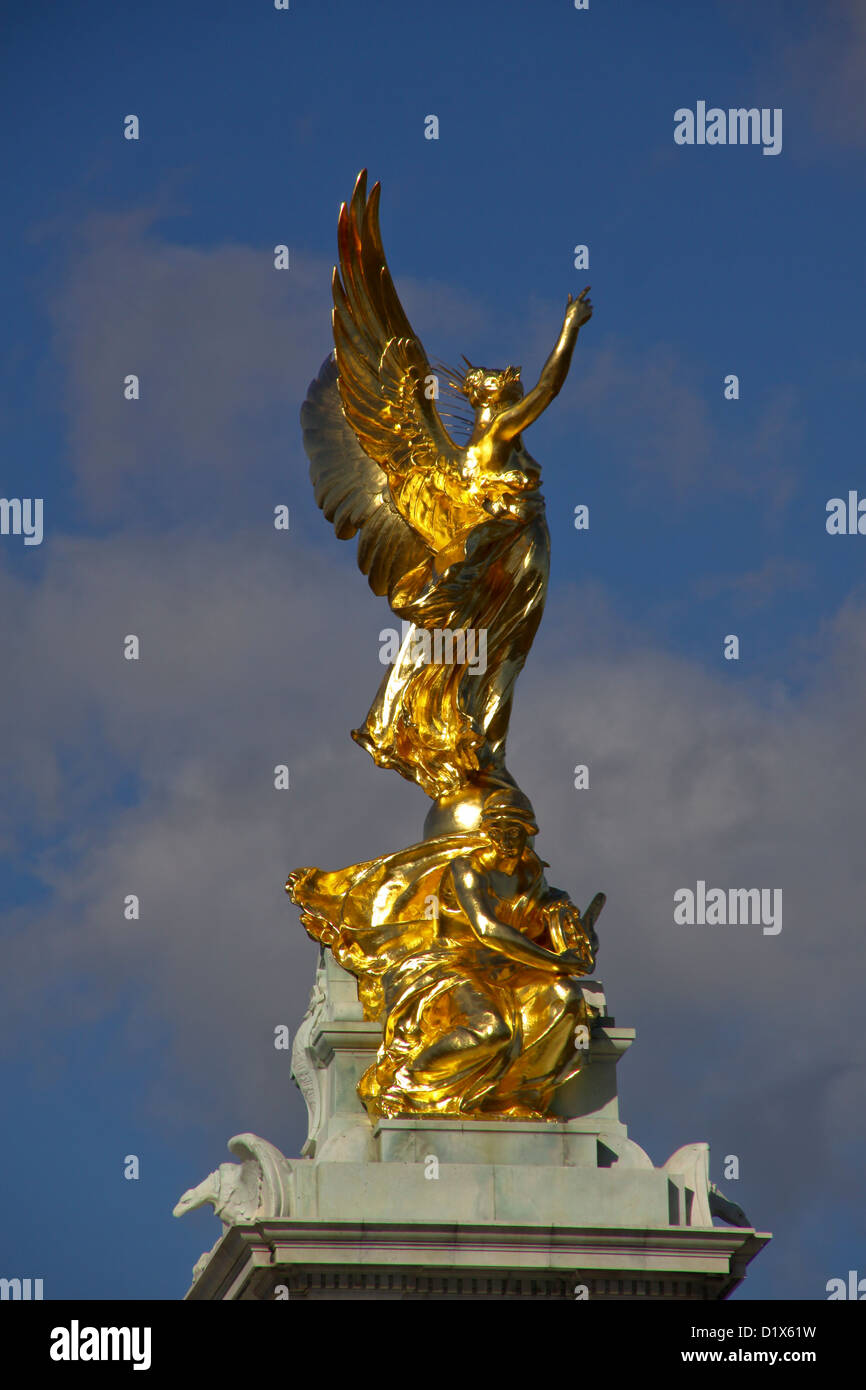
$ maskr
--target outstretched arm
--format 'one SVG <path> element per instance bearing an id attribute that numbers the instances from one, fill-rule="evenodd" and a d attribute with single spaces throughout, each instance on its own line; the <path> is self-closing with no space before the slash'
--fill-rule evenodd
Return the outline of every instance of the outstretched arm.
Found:
<path id="1" fill-rule="evenodd" d="M 507 442 L 527 428 L 539 417 L 562 388 L 568 372 L 579 329 L 592 315 L 592 304 L 586 297 L 590 288 L 588 285 L 575 300 L 569 295 L 563 326 L 557 343 L 544 366 L 538 384 L 520 401 L 496 417 L 491 424 L 489 432 L 493 442 Z"/>
<path id="2" fill-rule="evenodd" d="M 540 966 L 556 974 L 582 973 L 583 963 L 575 952 L 569 951 L 557 954 L 536 944 L 513 927 L 498 920 L 494 904 L 485 889 L 483 877 L 467 857 L 452 862 L 452 877 L 457 898 L 475 934 L 488 947 L 521 964 Z"/>

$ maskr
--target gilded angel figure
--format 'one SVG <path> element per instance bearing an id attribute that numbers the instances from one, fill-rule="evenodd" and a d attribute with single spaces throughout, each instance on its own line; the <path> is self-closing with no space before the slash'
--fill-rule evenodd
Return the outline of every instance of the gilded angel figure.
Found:
<path id="1" fill-rule="evenodd" d="M 387 672 L 364 724 L 352 733 L 380 766 L 394 768 L 433 797 L 453 790 L 477 772 L 505 774 L 505 746 L 514 689 L 542 615 L 549 569 L 549 538 L 540 489 L 540 467 L 523 446 L 522 432 L 540 416 L 565 382 L 580 326 L 592 316 L 587 290 L 568 302 L 561 332 L 534 388 L 524 395 L 518 366 L 495 370 L 471 366 L 455 383 L 475 416 L 469 442 L 459 446 L 447 432 L 428 384 L 437 377 L 399 302 L 385 259 L 378 223 L 379 184 L 366 196 L 366 174 L 361 172 L 349 207 L 342 206 L 338 229 L 339 261 L 333 277 L 335 355 L 325 362 L 303 405 L 301 419 L 317 503 L 342 540 L 359 533 L 358 562 L 375 594 L 386 595 L 393 611 L 410 626 L 392 670 Z M 415 639 L 414 628 L 486 632 L 486 669 L 482 674 L 467 663 L 428 663 Z"/>
<path id="2" fill-rule="evenodd" d="M 406 634 L 363 725 L 352 734 L 377 762 L 416 782 L 433 800 L 422 841 L 401 851 L 338 871 L 294 869 L 286 885 L 306 928 L 355 976 L 366 1015 L 382 1021 L 383 1040 L 376 1062 L 362 1079 L 358 1092 L 372 1114 L 438 1113 L 527 1118 L 547 1117 L 555 1090 L 581 1066 L 573 1043 L 576 1024 L 592 1021 L 578 982 L 594 968 L 597 945 L 594 924 L 605 898 L 598 893 L 583 916 L 564 892 L 549 887 L 534 847 L 535 813 L 505 766 L 505 746 L 515 686 L 543 612 L 550 550 L 538 468 L 521 437 L 563 387 L 580 326 L 593 314 L 587 290 L 568 300 L 562 330 L 534 388 L 524 395 L 519 367 L 450 369 L 451 385 L 473 412 L 468 440 L 459 445 L 445 427 L 430 384 L 438 379 L 401 306 L 385 260 L 378 223 L 379 184 L 367 195 L 364 171 L 338 221 L 339 264 L 332 277 L 334 350 L 311 385 L 300 416 L 317 502 L 341 539 L 359 535 L 358 566 L 406 625 Z M 431 661 L 419 633 L 484 631 L 487 664 L 473 665 L 467 642 L 452 661 Z"/>

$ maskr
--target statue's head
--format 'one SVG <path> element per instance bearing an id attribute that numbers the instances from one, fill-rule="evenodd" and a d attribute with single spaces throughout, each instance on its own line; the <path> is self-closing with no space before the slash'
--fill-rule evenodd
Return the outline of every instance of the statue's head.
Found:
<path id="1" fill-rule="evenodd" d="M 482 808 L 481 827 L 496 848 L 506 860 L 516 860 L 521 857 L 527 844 L 538 832 L 534 811 L 527 797 L 516 788 L 505 788 L 491 794 L 486 798 Z"/>
<path id="2" fill-rule="evenodd" d="M 492 408 L 495 412 L 504 409 L 522 399 L 524 392 L 520 377 L 521 367 L 508 366 L 503 370 L 490 369 L 470 366 L 463 378 L 462 389 L 474 409 Z"/>

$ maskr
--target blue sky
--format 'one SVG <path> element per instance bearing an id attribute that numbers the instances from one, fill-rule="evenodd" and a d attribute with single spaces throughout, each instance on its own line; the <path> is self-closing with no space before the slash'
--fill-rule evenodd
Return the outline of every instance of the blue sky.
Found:
<path id="1" fill-rule="evenodd" d="M 749 1274 L 749 1297 L 821 1299 L 827 1279 L 863 1266 L 864 1052 L 851 1018 L 862 996 L 866 536 L 827 536 L 826 501 L 866 487 L 862 456 L 866 21 L 858 5 L 641 3 L 406 5 L 198 3 L 8 9 L 4 61 L 4 322 L 0 377 L 4 496 L 44 498 L 44 543 L 0 536 L 0 619 L 6 664 L 0 896 L 4 915 L 7 1158 L 20 1197 L 0 1243 L 4 1274 L 45 1278 L 46 1296 L 178 1298 L 219 1225 L 202 1211 L 173 1222 L 176 1197 L 222 1160 L 228 1136 L 252 1128 L 294 1154 L 304 1138 L 303 1105 L 269 1040 L 276 1022 L 298 1025 L 316 959 L 281 891 L 294 864 L 338 865 L 397 848 L 426 807 L 418 791 L 377 770 L 349 740 L 377 687 L 376 634 L 389 620 L 313 503 L 296 414 L 329 344 L 329 287 L 338 209 L 363 165 L 383 184 L 382 230 L 395 282 L 430 357 L 519 364 L 531 380 L 556 339 L 567 294 L 591 282 L 595 316 L 581 335 L 568 385 L 525 442 L 542 465 L 553 551 L 549 608 L 516 696 L 510 762 L 541 816 L 540 851 L 578 901 L 606 890 L 600 969 L 616 1019 L 639 1030 L 621 1070 L 624 1119 L 656 1162 L 697 1137 L 742 1161 L 734 1196 L 774 1241 Z M 784 888 L 785 928 L 776 939 L 672 927 L 672 892 L 698 879 Z M 676 146 L 674 111 L 697 104 L 783 109 L 783 148 Z M 142 893 L 143 921 L 132 931 L 116 908 L 126 892 Z M 120 657 L 123 634 L 141 631 L 144 657 L 137 668 Z M 141 373 L 143 399 L 130 408 L 118 386 L 128 371 Z M 269 518 L 280 501 L 291 507 L 290 536 L 276 535 Z M 591 792 L 572 791 L 574 762 L 591 764 Z M 274 792 L 271 768 L 287 761 L 293 790 Z M 741 637 L 740 662 L 722 660 L 725 634 Z M 292 269 L 273 271 L 272 248 L 287 243 Z M 140 1181 L 122 1179 L 127 1153 L 141 1156 Z M 573 529 L 575 504 L 590 505 L 590 531 Z M 122 139 L 126 114 L 140 116 L 141 139 Z M 572 268 L 575 244 L 589 245 L 589 271 Z M 723 399 L 725 374 L 739 375 L 740 400 Z M 439 140 L 424 140 L 427 114 L 439 116 Z"/>

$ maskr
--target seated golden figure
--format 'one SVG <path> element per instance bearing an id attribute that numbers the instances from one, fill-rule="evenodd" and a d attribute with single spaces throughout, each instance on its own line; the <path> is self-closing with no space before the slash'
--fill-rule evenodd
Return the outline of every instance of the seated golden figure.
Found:
<path id="1" fill-rule="evenodd" d="M 598 894 L 583 920 L 565 894 L 549 887 L 531 839 L 537 831 L 531 804 L 516 787 L 496 781 L 478 783 L 437 801 L 426 820 L 427 839 L 400 852 L 335 872 L 295 869 L 286 886 L 310 935 L 331 949 L 339 964 L 356 976 L 365 1016 L 383 1021 L 383 1041 L 375 1063 L 363 1076 L 358 1091 L 370 1114 L 390 1117 L 416 1113 L 541 1118 L 547 1114 L 555 1088 L 578 1071 L 583 1053 L 575 1044 L 575 1027 L 592 1023 L 578 979 L 593 969 L 596 945 L 593 923 L 605 900 Z"/>

